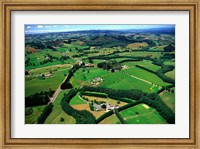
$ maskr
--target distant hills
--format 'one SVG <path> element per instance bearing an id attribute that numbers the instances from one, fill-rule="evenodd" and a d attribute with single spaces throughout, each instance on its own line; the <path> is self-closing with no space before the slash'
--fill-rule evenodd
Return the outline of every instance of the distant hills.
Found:
<path id="1" fill-rule="evenodd" d="M 86 34 L 90 35 L 95 34 L 122 34 L 139 33 L 146 33 L 163 34 L 175 34 L 175 27 L 170 26 L 170 27 L 153 28 L 141 29 L 136 29 L 120 30 L 84 30 L 76 31 L 56 32 L 40 32 L 42 33 L 27 32 L 24 34 L 30 34 L 28 35 L 33 34 L 73 34 L 71 33 L 76 34 Z"/>

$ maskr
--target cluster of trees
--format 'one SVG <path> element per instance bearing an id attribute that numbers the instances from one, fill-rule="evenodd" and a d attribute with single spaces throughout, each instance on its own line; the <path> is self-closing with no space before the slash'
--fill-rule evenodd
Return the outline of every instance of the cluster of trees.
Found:
<path id="1" fill-rule="evenodd" d="M 89 104 L 90 110 L 92 111 L 96 110 L 95 109 L 93 105 L 93 101 L 92 100 Z"/>
<path id="2" fill-rule="evenodd" d="M 48 103 L 49 101 L 49 97 L 50 97 L 52 96 L 54 92 L 53 90 L 51 90 L 47 91 L 43 92 L 43 91 L 39 93 L 37 93 L 33 95 L 25 97 L 25 107 L 31 107 L 35 106 L 44 105 Z"/>
<path id="3" fill-rule="evenodd" d="M 48 45 L 47 44 L 47 48 L 53 50 L 51 51 L 56 51 L 56 48 L 52 47 L 54 46 Z"/>
<path id="4" fill-rule="evenodd" d="M 32 60 L 28 57 L 25 61 L 25 66 L 35 66 L 35 63 L 31 61 Z"/>
<path id="5" fill-rule="evenodd" d="M 166 53 L 160 58 L 166 60 L 174 59 L 175 58 L 175 54 L 173 53 Z"/>
<path id="6" fill-rule="evenodd" d="M 38 118 L 37 120 L 37 124 L 43 124 L 48 116 L 49 116 L 52 111 L 53 105 L 52 103 L 49 103 L 44 109 L 41 114 Z"/>
<path id="7" fill-rule="evenodd" d="M 171 44 L 169 44 L 169 45 L 163 48 L 165 52 L 171 52 L 175 51 L 175 47 Z"/>
<path id="8" fill-rule="evenodd" d="M 163 61 L 157 59 L 153 59 L 155 60 L 152 60 L 152 64 L 159 66 L 161 66 L 162 68 L 163 64 L 164 66 Z"/>
<path id="9" fill-rule="evenodd" d="M 32 47 L 36 49 L 45 49 L 46 47 L 47 46 L 43 43 L 38 41 L 39 42 L 33 42 L 35 41 L 27 43 L 26 42 L 26 46 L 28 46 Z"/>
<path id="10" fill-rule="evenodd" d="M 67 82 L 65 82 L 61 84 L 61 88 L 62 90 L 67 89 L 69 89 L 73 87 L 71 83 Z"/>
<path id="11" fill-rule="evenodd" d="M 27 69 L 25 72 L 25 75 L 29 75 L 29 71 Z"/>
<path id="12" fill-rule="evenodd" d="M 45 57 L 45 61 L 44 59 L 41 63 L 40 61 L 40 65 L 46 64 L 52 62 L 56 60 L 58 60 L 58 58 L 49 54 L 46 54 Z"/>
<path id="13" fill-rule="evenodd" d="M 97 64 L 97 67 L 102 68 L 106 70 L 110 70 L 111 68 L 111 71 L 120 70 L 122 69 L 121 64 L 119 63 L 115 60 L 111 60 L 107 61 L 101 62 Z"/>
<path id="14" fill-rule="evenodd" d="M 63 62 L 68 59 L 69 59 L 69 56 L 63 55 L 65 56 L 61 56 L 59 60 L 62 62 Z"/>
<path id="15" fill-rule="evenodd" d="M 61 85 L 61 89 L 67 89 L 72 88 L 72 84 L 69 82 L 71 78 L 74 74 L 76 71 L 77 70 L 79 69 L 79 65 L 75 64 L 77 65 L 75 65 L 69 70 L 69 74 L 65 80 Z"/>
<path id="16" fill-rule="evenodd" d="M 63 43 L 70 44 L 71 44 L 72 40 L 71 42 L 71 39 L 67 39 L 69 40 L 64 40 Z"/>
<path id="17" fill-rule="evenodd" d="M 71 89 L 69 93 L 63 97 L 63 99 L 61 101 L 61 106 L 64 112 L 65 112 L 69 115 L 73 116 L 75 119 L 77 124 L 96 124 L 96 120 L 94 116 L 90 112 L 86 110 L 82 110 L 80 111 L 73 108 L 69 105 L 70 100 L 77 94 L 78 90 L 72 89 Z"/>
<path id="18" fill-rule="evenodd" d="M 100 36 L 99 34 L 99 36 L 88 39 L 84 39 L 84 45 L 94 46 L 102 48 L 108 48 L 121 46 L 125 47 L 129 42 L 127 42 L 121 38 L 119 36 L 118 40 L 115 34 L 115 36 L 108 35 L 110 36 L 102 36 L 104 35 Z"/>

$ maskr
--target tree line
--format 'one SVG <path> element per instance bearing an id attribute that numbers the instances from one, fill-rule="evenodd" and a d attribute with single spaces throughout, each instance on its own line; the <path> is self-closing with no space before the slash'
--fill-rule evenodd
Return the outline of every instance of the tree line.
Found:
<path id="1" fill-rule="evenodd" d="M 39 124 L 43 124 L 48 116 L 49 116 L 52 111 L 53 107 L 53 104 L 51 103 L 49 103 L 44 109 L 41 114 L 38 118 L 36 123 Z"/>
<path id="2" fill-rule="evenodd" d="M 63 97 L 60 104 L 61 104 L 62 110 L 65 112 L 69 115 L 75 118 L 77 124 L 96 124 L 96 120 L 92 113 L 88 112 L 90 111 L 84 110 L 79 110 L 75 109 L 69 105 L 70 100 L 78 93 L 78 90 L 74 89 L 71 89 L 68 94 Z"/>
<path id="3" fill-rule="evenodd" d="M 49 98 L 53 96 L 54 92 L 53 90 L 48 90 L 50 91 L 44 91 L 46 92 L 43 91 L 39 93 L 34 94 L 30 96 L 25 97 L 25 107 L 31 107 L 35 106 L 44 105 L 48 103 L 49 102 Z"/>
<path id="4" fill-rule="evenodd" d="M 122 101 L 128 102 L 128 103 L 132 101 L 130 100 L 126 100 L 126 98 L 129 98 L 134 100 L 138 100 L 143 96 L 146 94 L 147 93 L 145 93 L 140 90 L 135 89 L 133 90 L 116 90 L 108 88 L 98 87 L 83 86 L 81 90 L 81 91 L 83 95 L 85 91 L 96 92 L 106 93 L 107 94 L 109 98 L 111 98 Z"/>

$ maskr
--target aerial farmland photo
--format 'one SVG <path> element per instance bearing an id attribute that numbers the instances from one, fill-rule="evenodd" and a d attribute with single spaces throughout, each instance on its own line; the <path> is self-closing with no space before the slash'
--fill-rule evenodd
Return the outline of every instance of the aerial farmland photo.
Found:
<path id="1" fill-rule="evenodd" d="M 25 108 L 24 112 L 25 120 L 24 124 L 175 124 L 175 29 L 175 25 L 171 24 L 156 25 L 116 24 L 89 24 L 85 25 L 69 24 L 26 24 L 24 27 L 25 45 L 24 49 L 25 59 Z"/>

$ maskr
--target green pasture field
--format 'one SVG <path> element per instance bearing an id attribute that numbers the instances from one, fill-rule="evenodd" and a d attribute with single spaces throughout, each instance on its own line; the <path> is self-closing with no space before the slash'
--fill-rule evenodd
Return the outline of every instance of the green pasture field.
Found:
<path id="1" fill-rule="evenodd" d="M 169 108 L 175 112 L 175 94 L 170 92 L 164 91 L 159 94 L 162 100 L 166 103 Z"/>
<path id="2" fill-rule="evenodd" d="M 146 68 L 154 72 L 159 71 L 157 70 L 161 69 L 161 66 L 153 65 L 155 64 L 152 64 L 148 65 L 139 65 Z"/>
<path id="3" fill-rule="evenodd" d="M 65 64 L 61 65 L 55 65 L 44 67 L 33 69 L 32 68 L 29 72 L 29 76 L 41 74 L 50 73 L 51 70 L 52 72 L 64 70 L 68 71 L 69 67 L 70 69 L 72 65 L 70 64 Z"/>
<path id="4" fill-rule="evenodd" d="M 175 80 L 175 69 L 166 73 L 164 74 L 167 76 Z"/>
<path id="5" fill-rule="evenodd" d="M 63 75 L 68 73 L 68 70 L 61 70 L 59 71 L 54 72 L 53 76 L 45 77 L 45 79 L 41 79 L 41 77 L 35 77 L 30 80 L 26 79 L 25 84 L 25 96 L 29 96 L 42 91 L 49 91 L 50 87 L 52 90 L 56 90 L 59 86 L 66 76 Z"/>
<path id="6" fill-rule="evenodd" d="M 75 96 L 71 99 L 69 104 L 71 105 L 84 104 L 88 104 L 86 102 L 79 98 L 80 94 L 78 93 L 77 92 L 76 96 Z"/>
<path id="7" fill-rule="evenodd" d="M 147 56 L 151 56 L 153 58 L 157 57 L 157 58 L 161 56 L 162 55 L 161 52 L 146 52 L 148 51 L 142 52 L 137 51 L 135 52 L 127 52 L 121 53 L 118 55 L 123 56 L 137 56 L 135 57 L 139 56 L 146 57 Z"/>
<path id="8" fill-rule="evenodd" d="M 145 92 L 151 92 L 150 88 L 151 88 L 152 85 L 137 79 L 131 77 L 125 74 L 120 71 L 116 72 L 105 75 L 102 77 L 104 81 L 99 85 L 106 88 L 119 89 L 126 90 L 137 89 L 141 90 Z"/>
<path id="9" fill-rule="evenodd" d="M 45 50 L 41 50 L 31 54 L 26 55 L 26 59 L 30 58 L 30 61 L 34 62 L 38 62 L 38 63 L 44 60 L 45 60 L 45 56 L 48 54 L 53 56 L 59 58 L 62 56 L 62 53 L 58 51 L 53 51 L 49 49 L 43 49 Z"/>
<path id="10" fill-rule="evenodd" d="M 120 112 L 120 113 L 124 119 L 128 124 L 165 124 L 167 123 L 163 117 L 159 115 L 159 113 L 153 108 L 152 108 L 145 104 L 141 104 L 134 106 L 130 108 L 124 110 Z"/>
<path id="11" fill-rule="evenodd" d="M 164 61 L 165 66 L 166 65 L 170 65 L 175 66 L 175 62 L 171 61 Z"/>
<path id="12" fill-rule="evenodd" d="M 155 84 L 162 86 L 166 86 L 170 84 L 165 82 L 164 82 L 156 75 L 140 68 L 136 67 L 133 67 L 128 69 L 122 70 L 132 75 L 137 77 L 148 81 L 154 84 Z"/>
<path id="13" fill-rule="evenodd" d="M 70 58 L 68 59 L 63 62 L 59 61 L 60 60 L 57 61 L 49 62 L 45 64 L 40 65 L 40 64 L 34 66 L 30 65 L 32 66 L 26 66 L 26 68 L 24 69 L 29 70 L 39 68 L 45 67 L 48 66 L 52 66 L 62 64 L 72 64 L 76 61 Z"/>
<path id="14" fill-rule="evenodd" d="M 25 116 L 25 124 L 35 124 L 35 122 L 36 122 L 38 118 L 41 114 L 46 105 L 41 105 L 43 106 L 37 106 L 33 107 L 32 106 L 33 112 L 31 115 Z"/>
<path id="15" fill-rule="evenodd" d="M 44 123 L 47 124 L 74 124 L 76 123 L 75 119 L 71 116 L 65 113 L 62 109 L 60 103 L 62 99 L 63 98 L 65 93 L 67 94 L 69 91 L 67 90 L 63 90 L 65 91 L 61 91 L 56 99 L 53 104 L 54 106 L 52 111 L 45 121 Z M 61 118 L 64 118 L 64 121 L 61 121 Z"/>
<path id="16" fill-rule="evenodd" d="M 103 61 L 103 60 L 94 59 L 93 61 L 94 62 L 92 63 L 97 65 L 99 63 Z M 89 62 L 88 61 L 88 63 L 89 63 Z"/>
<path id="17" fill-rule="evenodd" d="M 81 50 L 88 47 L 88 46 L 83 45 L 85 46 L 81 45 L 69 44 L 63 44 L 63 48 L 67 48 L 65 49 L 67 50 L 71 49 L 71 53 L 72 51 L 73 53 L 79 51 L 77 50 Z"/>
<path id="18" fill-rule="evenodd" d="M 30 63 L 34 63 L 35 65 L 36 66 L 30 65 L 25 67 L 26 70 L 30 70 L 30 69 L 42 67 L 54 65 L 61 64 L 62 64 L 64 63 L 59 60 L 56 60 L 52 62 L 49 62 L 45 64 L 40 65 L 42 64 L 39 64 L 45 60 L 45 56 L 48 54 L 53 56 L 59 59 L 60 58 L 62 58 L 60 57 L 64 55 L 61 52 L 57 51 L 53 51 L 49 49 L 45 49 L 40 51 L 39 51 L 35 53 L 29 54 L 26 55 L 26 59 L 30 58 L 29 59 Z M 74 61 L 73 59 L 69 58 L 63 62 L 66 63 L 73 63 Z"/>
<path id="19" fill-rule="evenodd" d="M 121 124 L 121 123 L 117 117 L 117 116 L 113 114 L 113 115 L 110 116 L 104 119 L 104 120 L 99 123 L 100 124 Z"/>
<path id="20" fill-rule="evenodd" d="M 168 45 L 164 45 L 162 46 L 155 46 L 149 49 L 150 50 L 158 50 L 163 51 L 165 50 L 163 48 Z"/>
<path id="21" fill-rule="evenodd" d="M 114 58 L 114 60 L 116 60 L 118 62 L 125 60 L 129 60 L 131 58 Z M 122 63 L 123 64 L 126 62 Z M 131 63 L 131 62 L 130 61 L 130 63 Z"/>
<path id="22" fill-rule="evenodd" d="M 60 47 L 56 49 L 58 50 L 56 51 L 63 53 L 61 52 L 66 52 L 68 50 L 65 48 Z"/>
<path id="23" fill-rule="evenodd" d="M 72 77 L 70 81 L 73 85 L 74 87 L 78 87 L 82 85 L 91 85 L 91 79 L 98 77 L 101 77 L 106 74 L 111 73 L 107 71 L 99 68 L 80 68 L 80 69 L 76 71 L 73 77 Z M 89 69 L 89 74 L 88 72 Z"/>
<path id="24" fill-rule="evenodd" d="M 146 66 L 151 65 L 151 61 L 148 61 L 144 60 L 142 61 L 135 61 L 123 62 L 122 65 L 127 65 L 128 67 L 132 67 L 138 65 L 144 66 L 148 65 Z"/>

